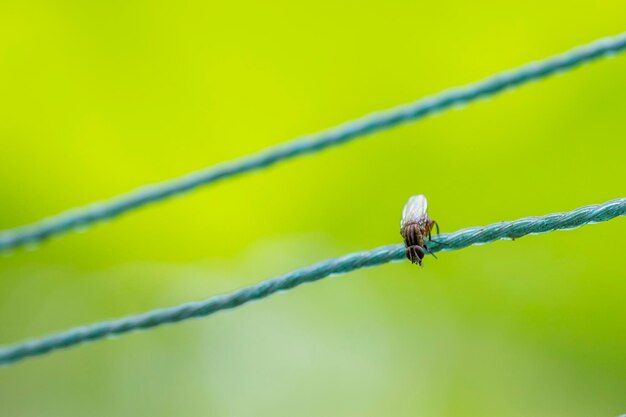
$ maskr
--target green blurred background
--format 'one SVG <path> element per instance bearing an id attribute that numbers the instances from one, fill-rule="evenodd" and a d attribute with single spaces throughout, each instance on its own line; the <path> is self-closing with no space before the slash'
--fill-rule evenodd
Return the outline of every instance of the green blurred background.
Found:
<path id="1" fill-rule="evenodd" d="M 303 2 L 148 1 L 62 2 L 2 0 L 0 7 L 0 228 L 5 229 L 243 155 L 383 109 L 626 30 L 626 2 L 467 1 Z M 73 349 L 0 369 L 0 416 L 294 416 L 615 416 L 626 411 L 626 273 L 624 269 L 625 219 L 599 225 L 441 254 L 438 261 L 428 258 L 423 269 L 402 262 L 331 279 L 206 319 Z M 436 117 L 377 134 L 351 144 L 218 184 L 42 245 L 0 257 L 0 345 L 78 325 L 211 296 L 330 257 L 400 241 L 398 216 L 409 195 L 427 194 L 431 213 L 446 233 L 464 227 L 569 209 L 625 196 L 626 57 L 616 57 Z"/>

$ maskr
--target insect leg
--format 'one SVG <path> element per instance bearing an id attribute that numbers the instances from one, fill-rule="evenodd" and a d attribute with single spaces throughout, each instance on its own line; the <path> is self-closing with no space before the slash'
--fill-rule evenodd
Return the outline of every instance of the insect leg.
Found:
<path id="1" fill-rule="evenodd" d="M 422 264 L 422 259 L 424 255 L 419 246 L 413 246 L 416 258 L 417 263 L 420 267 L 424 266 Z"/>
<path id="2" fill-rule="evenodd" d="M 409 250 L 411 254 L 411 258 L 410 259 L 413 263 L 418 264 L 422 267 L 422 259 L 424 255 L 424 253 L 421 247 L 417 245 L 412 246 L 407 249 Z"/>
<path id="3" fill-rule="evenodd" d="M 424 245 L 424 249 L 429 253 L 436 259 L 438 259 L 434 252 L 431 251 L 429 247 L 425 244 Z"/>

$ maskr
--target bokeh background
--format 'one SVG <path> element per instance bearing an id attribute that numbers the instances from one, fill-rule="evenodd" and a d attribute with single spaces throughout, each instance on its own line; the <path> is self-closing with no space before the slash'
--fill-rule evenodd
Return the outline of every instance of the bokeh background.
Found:
<path id="1" fill-rule="evenodd" d="M 385 2 L 198 1 L 162 2 L 138 1 L 79 2 L 2 0 L 0 10 L 0 228 L 5 229 L 263 149 L 371 112 L 403 103 L 626 30 L 624 1 L 532 1 L 510 4 L 497 1 Z M 409 416 L 615 416 L 626 411 L 626 273 L 624 267 L 626 219 L 443 254 L 420 269 L 404 262 L 330 279 L 205 319 L 81 347 L 0 369 L 0 415 L 5 416 Z M 6 344 L 73 326 L 216 295 L 327 258 L 399 241 L 399 215 L 408 196 L 424 192 L 443 231 L 565 210 L 625 196 L 626 57 L 616 57 L 456 110 L 343 146 L 220 183 L 41 245 L 0 257 L 0 344 Z"/>

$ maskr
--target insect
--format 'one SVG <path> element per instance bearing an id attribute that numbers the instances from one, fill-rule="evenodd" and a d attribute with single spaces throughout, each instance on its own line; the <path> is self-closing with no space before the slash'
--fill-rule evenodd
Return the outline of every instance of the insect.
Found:
<path id="1" fill-rule="evenodd" d="M 406 248 L 406 256 L 412 263 L 422 265 L 422 260 L 426 252 L 431 253 L 434 257 L 434 253 L 430 251 L 427 245 L 427 238 L 430 240 L 433 227 L 434 225 L 439 235 L 439 225 L 429 217 L 427 212 L 428 204 L 425 195 L 418 195 L 409 198 L 403 209 L 400 225 L 400 232 L 403 238 Z"/>

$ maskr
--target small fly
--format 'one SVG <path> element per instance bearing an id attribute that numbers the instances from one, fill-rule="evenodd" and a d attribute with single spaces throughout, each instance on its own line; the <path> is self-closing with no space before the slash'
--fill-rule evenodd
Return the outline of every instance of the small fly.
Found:
<path id="1" fill-rule="evenodd" d="M 430 240 L 433 227 L 436 227 L 437 233 L 439 233 L 439 225 L 429 217 L 427 212 L 428 204 L 425 195 L 418 195 L 410 198 L 404 207 L 400 224 L 401 227 L 400 232 L 403 238 L 406 248 L 406 256 L 412 263 L 422 265 L 422 260 L 426 252 L 431 253 L 434 257 L 434 253 L 427 247 L 427 238 Z"/>

